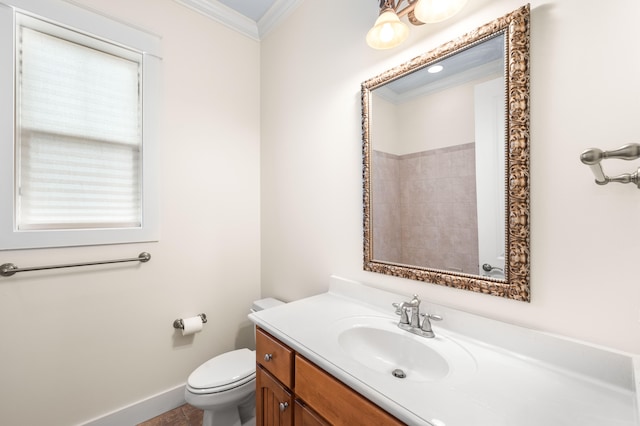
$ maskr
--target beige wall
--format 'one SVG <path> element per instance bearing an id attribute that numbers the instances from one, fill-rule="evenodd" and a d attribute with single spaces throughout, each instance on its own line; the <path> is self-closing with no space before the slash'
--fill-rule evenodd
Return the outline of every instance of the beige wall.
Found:
<path id="1" fill-rule="evenodd" d="M 246 315 L 251 302 L 259 296 L 259 124 L 259 44 L 170 0 L 80 0 L 82 4 L 162 36 L 164 101 L 160 143 L 161 167 L 161 238 L 158 243 L 0 252 L 0 263 L 13 262 L 21 267 L 131 257 L 144 250 L 152 254 L 151 262 L 140 266 L 131 264 L 18 274 L 0 282 L 0 425 L 76 425 L 182 384 L 193 369 L 213 355 L 251 343 L 252 329 Z M 172 329 L 173 319 L 204 313 L 210 318 L 203 331 L 191 338 L 183 338 Z"/>
<path id="2" fill-rule="evenodd" d="M 635 224 L 640 211 L 639 190 L 631 185 L 595 186 L 590 170 L 579 162 L 580 152 L 592 146 L 610 150 L 628 142 L 640 142 L 640 79 L 640 57 L 636 52 L 635 19 L 640 13 L 639 1 L 617 0 L 604 4 L 574 0 L 532 0 L 531 43 L 531 271 L 532 301 L 528 304 L 366 272 L 362 270 L 362 195 L 360 106 L 359 83 L 526 3 L 518 0 L 471 0 L 463 12 L 451 21 L 413 29 L 407 44 L 391 51 L 375 51 L 367 47 L 363 38 L 376 17 L 375 5 L 369 0 L 304 1 L 288 21 L 262 42 L 262 165 L 261 172 L 262 194 L 262 292 L 291 300 L 327 290 L 328 276 L 333 273 L 406 294 L 419 293 L 423 299 L 503 320 L 640 354 L 640 292 L 637 263 L 640 240 Z M 604 165 L 612 171 L 629 172 L 639 165 L 611 160 Z M 332 24 L 329 32 L 325 19 Z"/>

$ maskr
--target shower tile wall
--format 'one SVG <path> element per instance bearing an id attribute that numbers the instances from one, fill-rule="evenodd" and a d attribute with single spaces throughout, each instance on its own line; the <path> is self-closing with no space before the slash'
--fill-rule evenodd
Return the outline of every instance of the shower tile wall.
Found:
<path id="1" fill-rule="evenodd" d="M 373 235 L 373 253 L 374 259 L 402 263 L 402 241 L 401 192 L 400 170 L 401 157 L 391 154 L 374 150 L 372 156 L 372 170 L 371 191 L 371 219 Z"/>
<path id="2" fill-rule="evenodd" d="M 477 209 L 475 175 L 475 143 L 459 145 L 400 156 L 377 151 L 373 152 L 372 204 L 373 208 L 372 221 L 375 259 L 413 265 L 427 265 L 433 268 L 444 269 L 474 274 L 478 274 L 478 254 Z"/>

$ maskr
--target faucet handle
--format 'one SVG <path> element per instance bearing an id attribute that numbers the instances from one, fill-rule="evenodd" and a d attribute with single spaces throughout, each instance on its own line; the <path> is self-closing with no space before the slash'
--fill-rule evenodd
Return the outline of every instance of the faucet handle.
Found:
<path id="1" fill-rule="evenodd" d="M 407 311 L 408 305 L 407 307 L 407 302 L 396 302 L 391 304 L 396 308 L 395 314 L 400 315 L 400 319 L 399 323 L 402 324 L 409 324 L 409 320 Z"/>
<path id="2" fill-rule="evenodd" d="M 433 314 L 420 314 L 423 316 L 423 320 L 422 324 L 420 328 L 424 337 L 434 337 L 435 335 L 432 330 L 431 324 L 430 320 L 439 321 L 443 319 L 441 316 Z"/>

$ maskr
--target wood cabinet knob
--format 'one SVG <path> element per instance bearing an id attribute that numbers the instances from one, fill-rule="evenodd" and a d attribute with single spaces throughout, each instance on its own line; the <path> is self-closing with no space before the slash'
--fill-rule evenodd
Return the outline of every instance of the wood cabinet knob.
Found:
<path id="1" fill-rule="evenodd" d="M 265 362 L 268 362 L 272 360 L 273 356 L 272 354 L 268 353 L 264 355 L 264 358 Z"/>
<path id="2" fill-rule="evenodd" d="M 288 407 L 289 406 L 288 402 L 281 402 L 279 405 L 280 412 L 284 412 Z"/>

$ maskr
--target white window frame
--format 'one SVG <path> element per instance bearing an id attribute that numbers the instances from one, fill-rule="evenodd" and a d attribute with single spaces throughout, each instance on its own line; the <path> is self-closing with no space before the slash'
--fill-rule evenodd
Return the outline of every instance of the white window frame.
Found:
<path id="1" fill-rule="evenodd" d="M 0 250 L 130 243 L 154 241 L 159 240 L 159 232 L 158 131 L 161 94 L 160 89 L 161 55 L 159 37 L 97 13 L 66 2 L 55 0 L 0 0 Z M 143 106 L 142 123 L 142 226 L 133 228 L 77 229 L 49 230 L 17 230 L 15 212 L 16 195 L 15 190 L 16 169 L 15 154 L 16 113 L 15 109 L 16 85 L 15 65 L 16 31 L 19 14 L 27 15 L 142 53 L 142 102 Z"/>

